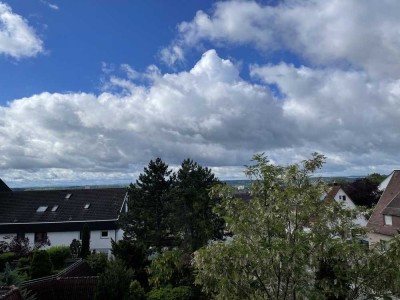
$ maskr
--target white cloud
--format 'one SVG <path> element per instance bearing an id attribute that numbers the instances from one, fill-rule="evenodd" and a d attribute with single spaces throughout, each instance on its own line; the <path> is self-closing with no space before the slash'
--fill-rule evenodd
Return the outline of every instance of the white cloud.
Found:
<path id="1" fill-rule="evenodd" d="M 400 20 L 397 13 L 400 9 L 400 2 L 391 0 L 379 1 L 335 0 L 331 1 L 319 0 L 312 1 L 300 0 L 286 0 L 275 6 L 269 6 L 253 1 L 220 1 L 215 4 L 210 14 L 199 10 L 191 22 L 182 22 L 178 27 L 178 36 L 168 49 L 178 46 L 182 49 L 196 46 L 203 41 L 210 41 L 217 45 L 251 45 L 264 52 L 269 52 L 277 50 L 289 50 L 305 58 L 313 64 L 349 64 L 356 68 L 363 68 L 371 75 L 397 77 L 400 73 Z"/>
<path id="2" fill-rule="evenodd" d="M 27 21 L 17 14 L 13 13 L 11 7 L 4 3 L 0 3 L 0 54 L 7 55 L 18 59 L 24 57 L 35 56 L 43 51 L 43 42 L 36 34 L 33 28 L 28 25 Z"/>
<path id="3" fill-rule="evenodd" d="M 111 84 L 127 89 L 127 94 L 104 92 L 98 95 L 83 93 L 43 93 L 29 97 L 12 101 L 8 107 L 0 107 L 0 168 L 3 174 L 42 174 L 46 170 L 61 177 L 64 169 L 88 172 L 131 173 L 137 164 L 140 168 L 151 159 L 160 156 L 171 164 L 179 165 L 184 158 L 190 157 L 205 165 L 219 167 L 241 165 L 248 161 L 254 151 L 270 147 L 285 147 L 288 142 L 287 138 L 290 134 L 286 129 L 276 125 L 282 123 L 282 106 L 273 99 L 269 91 L 265 87 L 249 83 L 240 78 L 237 68 L 228 60 L 221 59 L 213 49 L 204 54 L 197 64 L 189 71 L 161 75 L 154 66 L 144 75 L 152 82 L 147 87 L 126 79 L 111 76 Z"/>

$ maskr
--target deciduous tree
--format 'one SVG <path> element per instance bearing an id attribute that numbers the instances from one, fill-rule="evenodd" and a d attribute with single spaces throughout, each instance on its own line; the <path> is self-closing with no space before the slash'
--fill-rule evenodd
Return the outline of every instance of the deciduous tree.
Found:
<path id="1" fill-rule="evenodd" d="M 228 231 L 232 232 L 232 238 L 220 241 L 201 249 L 195 253 L 194 264 L 197 269 L 196 282 L 202 285 L 204 290 L 217 299 L 374 299 L 393 295 L 398 291 L 396 284 L 399 277 L 400 242 L 396 237 L 387 252 L 381 252 L 376 248 L 370 250 L 359 241 L 365 237 L 365 230 L 352 222 L 361 211 L 345 208 L 341 202 L 320 200 L 327 188 L 321 180 L 310 180 L 311 175 L 323 165 L 325 157 L 315 153 L 312 158 L 301 163 L 286 166 L 272 165 L 264 155 L 255 155 L 253 165 L 247 167 L 246 173 L 253 181 L 251 189 L 252 198 L 249 203 L 232 197 L 232 192 L 225 187 L 213 190 L 217 195 L 225 194 L 225 198 L 218 211 L 225 219 Z"/>

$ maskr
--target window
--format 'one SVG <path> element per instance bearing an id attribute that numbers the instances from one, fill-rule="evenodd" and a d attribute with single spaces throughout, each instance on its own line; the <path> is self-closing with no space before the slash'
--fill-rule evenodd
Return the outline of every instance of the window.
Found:
<path id="1" fill-rule="evenodd" d="M 391 227 L 392 223 L 392 216 L 388 215 L 384 215 L 384 224 L 386 225 L 390 225 Z"/>
<path id="2" fill-rule="evenodd" d="M 346 200 L 346 196 L 344 194 L 342 197 L 343 202 L 344 201 Z"/>
<path id="3" fill-rule="evenodd" d="M 51 212 L 53 212 L 57 211 L 57 210 L 59 206 L 58 205 L 54 205 L 52 209 L 51 208 Z"/>
<path id="4" fill-rule="evenodd" d="M 72 195 L 73 194 L 69 193 L 65 196 L 65 199 L 70 199 L 70 198 Z"/>
<path id="5" fill-rule="evenodd" d="M 90 203 L 86 203 L 88 204 L 85 204 L 84 209 L 88 209 L 90 207 Z"/>
<path id="6" fill-rule="evenodd" d="M 38 206 L 37 212 L 45 212 L 47 210 L 48 206 L 40 206 L 39 208 Z"/>
<path id="7" fill-rule="evenodd" d="M 108 238 L 108 231 L 102 231 L 101 234 L 101 238 Z"/>
<path id="8" fill-rule="evenodd" d="M 19 232 L 18 234 L 17 232 L 17 240 L 20 241 L 24 239 L 25 239 L 25 233 L 23 233 Z"/>
<path id="9" fill-rule="evenodd" d="M 39 243 L 43 243 L 47 241 L 47 232 L 38 232 L 34 234 L 34 242 L 35 244 Z"/>

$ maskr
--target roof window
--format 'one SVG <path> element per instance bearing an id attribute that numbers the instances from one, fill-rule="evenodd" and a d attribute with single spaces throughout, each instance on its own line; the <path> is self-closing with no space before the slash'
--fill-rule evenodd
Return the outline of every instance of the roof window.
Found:
<path id="1" fill-rule="evenodd" d="M 70 199 L 70 198 L 72 195 L 73 194 L 69 193 L 65 196 L 65 199 Z"/>
<path id="2" fill-rule="evenodd" d="M 38 206 L 37 212 L 45 212 L 47 210 L 48 206 L 40 206 L 39 208 Z"/>
<path id="3" fill-rule="evenodd" d="M 59 206 L 58 205 L 54 205 L 52 209 L 50 210 L 53 212 L 57 211 L 57 210 Z"/>
<path id="4" fill-rule="evenodd" d="M 85 204 L 84 209 L 88 209 L 90 207 L 90 203 L 86 203 L 88 204 Z"/>

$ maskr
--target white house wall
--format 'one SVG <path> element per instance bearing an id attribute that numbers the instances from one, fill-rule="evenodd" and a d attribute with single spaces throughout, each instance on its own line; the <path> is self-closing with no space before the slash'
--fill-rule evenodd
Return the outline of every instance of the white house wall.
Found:
<path id="1" fill-rule="evenodd" d="M 96 230 L 90 231 L 90 249 L 99 252 L 108 253 L 111 248 L 111 239 L 117 240 L 121 240 L 123 237 L 123 231 L 120 229 L 116 230 Z M 80 231 L 71 231 L 67 232 L 48 232 L 47 235 L 51 245 L 43 248 L 48 248 L 54 246 L 69 246 L 74 238 L 75 239 L 79 240 L 80 235 Z M 29 239 L 31 248 L 34 246 L 34 233 L 25 233 L 25 237 Z M 8 234 L 1 234 L 0 241 L 8 241 L 3 238 L 7 236 L 13 237 L 17 234 L 14 233 L 10 233 Z M 109 235 L 106 237 L 102 237 L 102 232 L 107 231 Z"/>
<path id="2" fill-rule="evenodd" d="M 339 203 L 343 203 L 345 207 L 350 209 L 354 209 L 357 207 L 356 206 L 349 196 L 348 196 L 342 188 L 340 188 L 336 195 L 334 199 Z M 367 226 L 367 221 L 365 217 L 363 216 L 358 216 L 354 221 L 354 223 L 364 227 Z M 342 200 L 343 198 L 344 195 L 346 198 L 346 200 Z"/>

